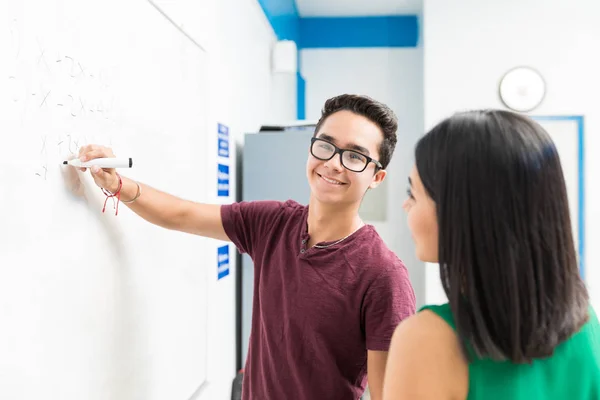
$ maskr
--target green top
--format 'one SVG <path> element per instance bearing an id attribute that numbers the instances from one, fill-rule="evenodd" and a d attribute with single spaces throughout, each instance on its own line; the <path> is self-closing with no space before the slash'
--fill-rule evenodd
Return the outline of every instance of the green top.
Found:
<path id="1" fill-rule="evenodd" d="M 516 364 L 509 361 L 495 361 L 488 359 L 474 359 L 469 366 L 469 390 L 467 400 L 600 400 L 600 325 L 594 310 L 590 306 L 590 318 L 577 334 L 557 346 L 553 355 L 549 358 L 534 360 L 532 364 Z M 431 305 L 420 308 L 430 310 L 439 316 L 455 330 L 456 328 L 450 306 L 448 303 L 441 305 Z"/>

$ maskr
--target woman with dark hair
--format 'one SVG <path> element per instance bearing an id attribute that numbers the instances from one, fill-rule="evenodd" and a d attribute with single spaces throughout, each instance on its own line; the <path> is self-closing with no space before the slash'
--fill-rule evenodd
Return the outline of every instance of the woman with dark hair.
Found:
<path id="1" fill-rule="evenodd" d="M 421 138 L 416 147 L 414 168 L 409 179 L 408 198 L 404 204 L 418 257 L 425 262 L 439 263 L 442 283 L 449 301 L 445 304 L 426 306 L 398 326 L 394 335 L 386 368 L 384 400 L 409 399 L 529 400 L 540 399 L 600 400 L 600 327 L 579 272 L 570 218 L 566 187 L 557 150 L 549 135 L 536 123 L 525 116 L 505 111 L 492 110 L 460 113 L 446 119 Z"/>

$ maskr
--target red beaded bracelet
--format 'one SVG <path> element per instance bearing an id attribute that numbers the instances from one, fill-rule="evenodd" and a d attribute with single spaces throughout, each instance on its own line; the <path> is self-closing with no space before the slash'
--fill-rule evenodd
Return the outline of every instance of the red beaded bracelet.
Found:
<path id="1" fill-rule="evenodd" d="M 113 206 L 116 210 L 115 215 L 118 215 L 118 208 L 122 186 L 122 180 L 119 174 L 117 173 L 116 173 L 119 183 L 117 191 L 114 193 L 112 193 L 103 188 L 101 188 L 102 192 L 104 193 L 106 197 L 102 211 L 103 213 L 105 212 L 106 204 L 109 198 L 113 198 L 113 205 L 115 196 L 117 199 L 116 205 Z"/>

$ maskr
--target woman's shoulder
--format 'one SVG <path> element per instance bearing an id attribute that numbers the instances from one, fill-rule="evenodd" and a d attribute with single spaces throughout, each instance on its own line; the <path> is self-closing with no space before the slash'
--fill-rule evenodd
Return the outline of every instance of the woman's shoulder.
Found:
<path id="1" fill-rule="evenodd" d="M 421 307 L 419 312 L 406 319 L 397 327 L 392 340 L 388 361 L 393 368 L 395 377 L 403 379 L 401 384 L 410 386 L 416 382 L 425 383 L 420 381 L 425 377 L 430 377 L 432 369 L 436 371 L 437 380 L 433 382 L 427 378 L 427 390 L 432 396 L 436 393 L 449 393 L 456 394 L 458 398 L 465 398 L 468 390 L 468 364 L 464 358 L 458 338 L 454 329 L 446 320 L 447 312 L 451 308 L 442 306 L 432 306 Z M 419 390 L 423 391 L 423 384 Z M 410 397 L 408 392 L 406 397 Z"/>
<path id="2" fill-rule="evenodd" d="M 428 315 L 432 316 L 433 315 L 437 316 L 437 319 L 440 319 L 444 322 L 456 333 L 456 326 L 454 317 L 449 303 L 445 303 L 443 304 L 433 304 L 422 306 L 419 310 L 419 314 Z"/>
<path id="3" fill-rule="evenodd" d="M 394 337 L 398 342 L 402 342 L 405 347 L 419 349 L 420 354 L 429 353 L 435 357 L 443 355 L 452 359 L 462 359 L 462 350 L 459 339 L 457 335 L 450 307 L 447 303 L 442 305 L 430 305 L 422 307 L 417 313 L 406 319 L 397 327 Z"/>

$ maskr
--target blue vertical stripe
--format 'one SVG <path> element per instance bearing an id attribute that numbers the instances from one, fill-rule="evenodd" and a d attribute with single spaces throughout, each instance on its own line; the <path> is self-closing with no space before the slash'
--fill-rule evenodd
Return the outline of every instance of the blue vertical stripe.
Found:
<path id="1" fill-rule="evenodd" d="M 297 120 L 304 120 L 306 117 L 305 113 L 306 101 L 306 85 L 305 81 L 299 71 L 297 74 Z"/>
<path id="2" fill-rule="evenodd" d="M 577 218 L 578 226 L 578 234 L 579 242 L 578 246 L 579 266 L 581 276 L 585 279 L 585 207 L 585 166 L 584 143 L 584 116 L 534 116 L 533 119 L 541 121 L 573 121 L 577 123 L 578 157 L 578 214 Z"/>
<path id="3" fill-rule="evenodd" d="M 580 115 L 579 117 L 575 117 L 578 124 L 578 136 L 579 144 L 578 148 L 579 160 L 578 166 L 579 174 L 579 180 L 578 184 L 579 190 L 579 207 L 578 205 L 579 213 L 579 222 L 578 220 L 580 242 L 579 243 L 580 267 L 581 273 L 585 280 L 585 244 L 583 239 L 585 235 L 585 220 L 584 216 L 585 204 L 585 189 L 584 191 L 585 181 L 584 148 L 584 118 Z"/>

